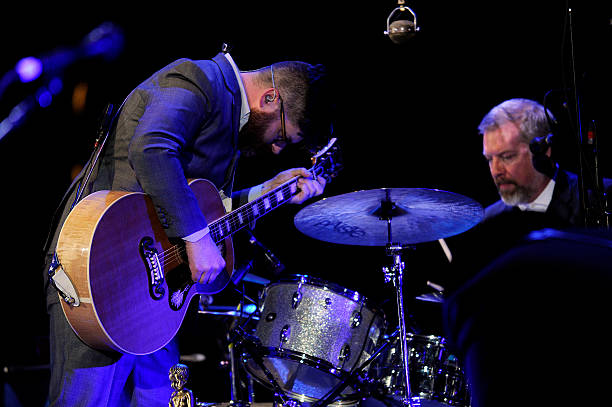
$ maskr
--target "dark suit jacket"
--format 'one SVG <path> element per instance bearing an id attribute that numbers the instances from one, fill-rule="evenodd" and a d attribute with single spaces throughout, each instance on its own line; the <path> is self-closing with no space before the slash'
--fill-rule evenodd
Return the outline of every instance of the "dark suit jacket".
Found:
<path id="1" fill-rule="evenodd" d="M 526 235 L 533 231 L 547 228 L 564 229 L 584 226 L 584 218 L 580 204 L 578 180 L 577 175 L 560 169 L 555 180 L 555 186 L 551 203 L 545 213 L 522 211 L 517 207 L 508 206 L 500 200 L 487 207 L 482 222 L 470 230 L 460 235 L 446 240 L 453 254 L 453 264 L 448 271 L 444 272 L 445 281 L 439 281 L 451 293 L 474 276 L 489 263 L 513 247 L 522 242 Z M 608 191 L 612 184 L 612 180 L 604 178 L 604 185 Z"/>
<path id="2" fill-rule="evenodd" d="M 585 228 L 579 199 L 577 175 L 561 171 L 557 178 L 552 200 L 546 213 L 523 212 L 498 202 L 486 209 L 485 219 L 474 231 L 473 246 L 481 252 L 469 252 L 477 259 L 472 262 L 471 278 L 465 278 L 443 305 L 444 335 L 450 348 L 462 362 L 471 385 L 473 405 L 492 406 L 516 405 L 516 399 L 506 397 L 509 388 L 538 389 L 528 394 L 522 405 L 598 405 L 607 403 L 606 384 L 607 369 L 611 361 L 609 352 L 600 352 L 591 339 L 606 336 L 609 324 L 607 318 L 610 309 L 609 288 L 612 284 L 610 265 L 612 261 L 612 231 Z M 554 227 L 552 233 L 528 237 L 529 232 Z M 611 180 L 604 180 L 608 190 Z"/>
<path id="3" fill-rule="evenodd" d="M 582 218 L 582 212 L 580 206 L 578 180 L 576 175 L 565 171 L 560 170 L 555 180 L 555 186 L 551 202 L 546 212 L 549 221 L 555 223 L 560 227 L 575 226 L 581 226 L 584 224 Z M 506 205 L 501 199 L 485 209 L 484 222 L 488 221 L 511 211 L 516 208 Z"/>
<path id="4" fill-rule="evenodd" d="M 205 227 L 207 223 L 199 209 L 194 195 L 187 184 L 187 178 L 206 178 L 230 195 L 232 186 L 233 173 L 238 155 L 238 137 L 241 102 L 239 87 L 234 71 L 225 57 L 221 53 L 211 60 L 194 61 L 186 59 L 177 60 L 152 75 L 131 92 L 125 101 L 99 161 L 86 193 L 107 189 L 144 192 L 151 196 L 168 237 L 184 237 Z M 57 238 L 75 195 L 73 190 L 67 200 L 47 253 L 47 260 L 54 251 Z M 48 299 L 55 301 L 58 296 L 50 289 Z"/>

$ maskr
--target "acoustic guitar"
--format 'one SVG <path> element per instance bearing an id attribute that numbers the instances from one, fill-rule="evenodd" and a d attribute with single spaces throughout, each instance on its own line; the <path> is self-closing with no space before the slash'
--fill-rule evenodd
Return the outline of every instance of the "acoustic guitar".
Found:
<path id="1" fill-rule="evenodd" d="M 230 281 L 234 261 L 233 256 L 232 235 L 255 220 L 286 203 L 299 192 L 297 186 L 298 176 L 258 198 L 226 214 L 219 192 L 212 183 L 203 179 L 192 180 L 189 184 L 197 199 L 201 210 L 208 222 L 211 237 L 221 250 L 227 266 L 211 283 L 201 284 L 192 281 L 183 243 L 171 241 L 166 235 L 157 215 L 151 198 L 144 193 L 106 190 L 93 193 L 85 197 L 72 209 L 60 231 L 56 252 L 58 261 L 76 293 L 78 301 L 61 301 L 64 314 L 76 334 L 89 346 L 103 350 L 111 350 L 126 354 L 144 355 L 157 351 L 171 341 L 178 331 L 192 298 L 198 294 L 213 294 L 222 291 Z M 312 158 L 313 165 L 310 170 L 315 176 L 333 177 L 342 166 L 337 161 L 337 149 L 333 140 Z"/>

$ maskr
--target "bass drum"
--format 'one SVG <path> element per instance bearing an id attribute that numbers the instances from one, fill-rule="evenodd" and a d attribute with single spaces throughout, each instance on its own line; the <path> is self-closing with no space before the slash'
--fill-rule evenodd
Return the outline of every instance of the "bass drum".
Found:
<path id="1" fill-rule="evenodd" d="M 460 363 L 454 355 L 450 354 L 445 345 L 445 339 L 437 336 L 418 335 L 407 333 L 407 345 L 411 394 L 421 400 L 421 406 L 434 406 L 445 407 L 449 406 L 470 407 L 469 387 Z M 372 364 L 368 374 L 370 378 L 378 383 L 379 396 L 387 400 L 401 400 L 405 394 L 404 373 L 399 338 L 396 338 Z M 372 401 L 363 403 L 367 407 L 379 404 Z"/>
<path id="2" fill-rule="evenodd" d="M 265 286 L 260 299 L 260 317 L 255 330 L 255 336 L 260 340 L 264 366 L 272 375 L 279 386 L 290 397 L 303 402 L 312 402 L 322 398 L 346 377 L 350 371 L 368 359 L 385 333 L 385 319 L 383 313 L 372 307 L 362 295 L 326 281 L 303 275 L 299 275 Z M 249 355 L 245 355 L 245 367 L 254 378 L 270 388 L 270 383 L 263 368 Z M 339 399 L 334 405 L 353 405 L 359 398 L 359 389 L 349 386 L 340 394 Z"/>

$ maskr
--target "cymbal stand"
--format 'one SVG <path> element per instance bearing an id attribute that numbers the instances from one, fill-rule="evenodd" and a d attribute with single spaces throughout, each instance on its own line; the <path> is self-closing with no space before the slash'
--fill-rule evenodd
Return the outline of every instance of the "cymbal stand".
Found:
<path id="1" fill-rule="evenodd" d="M 384 266 L 383 270 L 385 277 L 385 282 L 392 282 L 396 293 L 396 304 L 398 312 L 398 316 L 400 351 L 402 357 L 404 378 L 405 393 L 402 400 L 403 404 L 412 407 L 421 406 L 417 398 L 412 398 L 409 373 L 409 357 L 408 353 L 405 317 L 404 311 L 403 290 L 403 273 L 405 268 L 405 264 L 402 260 L 401 253 L 406 247 L 401 245 L 389 243 L 386 248 L 387 254 L 393 258 L 393 265 L 390 267 Z"/>
<path id="2" fill-rule="evenodd" d="M 394 259 L 391 267 L 383 267 L 386 283 L 393 282 L 396 294 L 396 302 L 398 313 L 398 320 L 400 339 L 400 349 L 403 365 L 405 393 L 402 400 L 403 404 L 412 407 L 419 407 L 420 403 L 418 398 L 412 398 L 409 374 L 409 356 L 407 352 L 406 329 L 403 296 L 403 274 L 405 267 L 402 257 L 402 251 L 411 246 L 405 246 L 397 243 L 393 243 L 392 219 L 394 215 L 398 216 L 402 214 L 403 210 L 395 205 L 390 196 L 390 190 L 387 190 L 385 199 L 381 200 L 381 205 L 375 212 L 379 219 L 387 222 L 388 242 L 386 246 L 386 254 Z"/>

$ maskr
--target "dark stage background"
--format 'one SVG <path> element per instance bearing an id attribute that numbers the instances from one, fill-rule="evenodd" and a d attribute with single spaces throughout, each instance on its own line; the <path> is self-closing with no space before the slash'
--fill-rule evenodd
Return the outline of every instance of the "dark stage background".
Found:
<path id="1" fill-rule="evenodd" d="M 337 111 L 335 131 L 342 148 L 345 168 L 327 189 L 325 196 L 384 187 L 437 188 L 465 195 L 486 206 L 497 199 L 476 129 L 481 118 L 492 106 L 511 97 L 524 97 L 542 101 L 549 90 L 548 106 L 562 123 L 556 137 L 556 159 L 566 168 L 575 171 L 577 163 L 574 101 L 562 90 L 578 84 L 582 123 L 597 120 L 602 174 L 610 176 L 610 56 L 612 33 L 610 7 L 603 2 L 517 1 L 506 3 L 407 1 L 417 15 L 421 32 L 403 47 L 393 43 L 383 34 L 388 16 L 398 3 L 389 0 L 354 4 L 316 0 L 308 2 L 206 2 L 196 5 L 166 4 L 126 7 L 106 2 L 86 10 L 33 9 L 24 4 L 5 11 L 0 43 L 0 74 L 10 71 L 21 57 L 49 54 L 63 47 L 74 47 L 101 22 L 112 22 L 123 31 L 123 46 L 116 58 L 93 58 L 76 61 L 61 72 L 62 88 L 48 107 L 35 109 L 20 126 L 0 140 L 0 168 L 2 183 L 4 317 L 2 359 L 5 398 L 12 390 L 24 405 L 44 405 L 48 359 L 47 321 L 43 301 L 40 251 L 53 210 L 70 181 L 72 170 L 85 162 L 90 153 L 100 114 L 107 102 L 120 103 L 130 90 L 156 70 L 178 58 L 206 59 L 215 55 L 226 41 L 238 66 L 245 71 L 281 60 L 294 59 L 326 64 L 334 78 Z M 255 234 L 287 267 L 279 277 L 271 273 L 259 257 L 254 272 L 271 280 L 292 274 L 309 274 L 357 291 L 383 305 L 392 326 L 394 317 L 394 289 L 383 281 L 382 267 L 390 262 L 382 247 L 364 247 L 329 244 L 301 235 L 292 220 L 301 207 L 293 205 L 281 208 L 259 221 Z M 225 356 L 219 348 L 227 320 L 191 312 L 180 335 L 187 353 L 204 353 L 206 361 L 193 366 L 194 376 L 191 386 L 199 398 L 206 401 L 229 400 L 226 371 L 218 366 Z M 425 280 L 443 281 L 444 254 L 436 243 L 425 243 L 409 253 L 406 272 L 407 311 L 423 329 L 439 336 L 438 305 L 410 300 L 425 290 Z M 244 161 L 236 187 L 258 184 L 283 168 L 306 165 L 300 156 Z M 0 97 L 0 120 L 8 117 L 13 107 L 46 85 L 45 78 L 29 84 L 13 83 Z M 240 297 L 231 289 L 214 297 L 216 305 L 235 305 Z M 568 6 L 574 10 L 573 34 L 567 19 Z M 237 250 L 244 244 L 244 235 L 235 236 Z M 251 255 L 248 247 L 238 255 L 241 260 Z"/>

